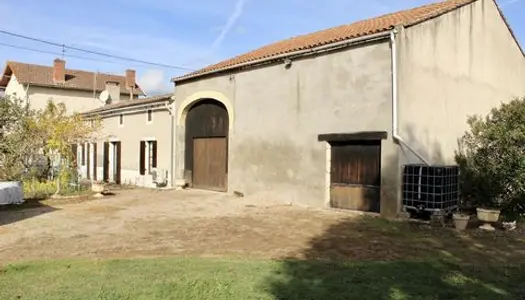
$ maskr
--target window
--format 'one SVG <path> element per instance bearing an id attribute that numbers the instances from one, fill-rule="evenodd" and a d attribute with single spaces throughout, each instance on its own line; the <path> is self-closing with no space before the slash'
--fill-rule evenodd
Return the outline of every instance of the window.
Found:
<path id="1" fill-rule="evenodd" d="M 149 109 L 147 111 L 147 122 L 150 123 L 152 122 L 152 111 L 153 110 Z"/>
<path id="2" fill-rule="evenodd" d="M 123 125 L 124 120 L 123 119 L 123 114 L 120 114 L 119 117 L 119 125 Z"/>
<path id="3" fill-rule="evenodd" d="M 157 167 L 157 141 L 140 141 L 140 153 L 139 157 L 140 157 L 139 163 L 140 169 L 140 175 L 145 175 L 146 173 L 151 174 L 152 170 Z"/>

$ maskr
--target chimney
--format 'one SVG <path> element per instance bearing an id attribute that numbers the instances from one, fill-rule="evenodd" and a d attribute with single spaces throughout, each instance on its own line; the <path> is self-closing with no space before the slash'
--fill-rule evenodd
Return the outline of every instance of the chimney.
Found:
<path id="1" fill-rule="evenodd" d="M 53 73 L 53 82 L 56 84 L 64 84 L 65 82 L 65 61 L 58 58 L 54 60 Z"/>
<path id="2" fill-rule="evenodd" d="M 136 75 L 136 71 L 131 69 L 127 69 L 129 70 L 126 70 L 126 87 L 129 89 L 134 88 L 136 84 L 136 78 L 135 80 Z"/>
<path id="3" fill-rule="evenodd" d="M 116 103 L 120 101 L 120 87 L 118 82 L 115 82 L 109 81 L 107 82 L 106 83 L 106 89 L 108 92 L 110 96 L 110 103 Z"/>

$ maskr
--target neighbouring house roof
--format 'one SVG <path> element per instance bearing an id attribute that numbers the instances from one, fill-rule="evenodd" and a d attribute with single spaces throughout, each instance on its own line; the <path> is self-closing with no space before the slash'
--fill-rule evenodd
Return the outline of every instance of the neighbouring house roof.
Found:
<path id="1" fill-rule="evenodd" d="M 53 66 L 48 66 L 8 61 L 0 81 L 0 87 L 6 87 L 9 82 L 11 76 L 14 74 L 18 82 L 35 86 L 49 87 L 53 88 L 77 90 L 91 91 L 95 88 L 97 92 L 103 91 L 106 87 L 106 81 L 118 82 L 121 88 L 121 94 L 130 95 L 130 90 L 126 88 L 126 80 L 125 76 L 113 75 L 102 73 L 98 73 L 80 70 L 66 69 L 66 82 L 57 84 L 53 80 Z M 141 96 L 145 95 L 142 89 L 137 85 L 135 85 L 134 94 Z"/>
<path id="2" fill-rule="evenodd" d="M 110 112 L 117 109 L 131 108 L 135 106 L 143 105 L 148 104 L 155 104 L 161 102 L 170 101 L 173 94 L 164 94 L 160 95 L 144 98 L 132 100 L 120 100 L 118 103 L 110 104 L 83 113 L 83 115 L 95 115 L 103 113 Z"/>
<path id="3" fill-rule="evenodd" d="M 356 23 L 344 25 L 304 35 L 294 37 L 271 44 L 258 49 L 235 57 L 176 78 L 171 81 L 178 82 L 187 79 L 222 71 L 237 66 L 263 59 L 270 58 L 280 55 L 313 48 L 355 38 L 366 36 L 391 30 L 397 26 L 409 27 L 434 18 L 474 2 L 478 0 L 448 0 L 431 4 L 411 9 L 388 14 L 378 17 L 356 22 Z"/>

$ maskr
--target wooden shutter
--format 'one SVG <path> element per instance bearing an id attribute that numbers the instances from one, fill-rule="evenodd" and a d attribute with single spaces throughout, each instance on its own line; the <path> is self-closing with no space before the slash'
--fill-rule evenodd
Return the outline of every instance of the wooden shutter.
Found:
<path id="1" fill-rule="evenodd" d="M 116 176 L 115 183 L 117 184 L 121 184 L 121 142 L 116 142 L 115 145 L 117 147 L 116 150 L 117 154 L 116 152 Z"/>
<path id="2" fill-rule="evenodd" d="M 84 142 L 81 146 L 81 165 L 84 166 L 85 164 L 85 146 Z"/>
<path id="3" fill-rule="evenodd" d="M 91 167 L 90 150 L 90 144 L 87 144 L 87 152 L 86 150 L 87 156 L 86 158 L 87 162 L 87 179 L 91 179 L 90 174 Z"/>
<path id="4" fill-rule="evenodd" d="M 73 144 L 71 145 L 72 159 L 72 164 L 74 168 L 77 168 L 77 162 L 78 150 L 78 146 L 77 144 Z"/>
<path id="5" fill-rule="evenodd" d="M 145 162 L 145 158 L 146 142 L 144 141 L 140 141 L 140 147 L 139 152 L 140 150 L 139 163 L 139 167 L 140 175 L 145 175 L 145 169 L 146 171 Z"/>
<path id="6" fill-rule="evenodd" d="M 153 141 L 151 142 L 152 144 L 152 168 L 156 168 L 157 166 L 157 141 Z"/>
<path id="7" fill-rule="evenodd" d="M 104 142 L 103 157 L 103 181 L 108 182 L 109 180 L 109 142 Z"/>
<path id="8" fill-rule="evenodd" d="M 93 178 L 96 182 L 97 178 L 97 143 L 94 143 L 93 146 Z"/>

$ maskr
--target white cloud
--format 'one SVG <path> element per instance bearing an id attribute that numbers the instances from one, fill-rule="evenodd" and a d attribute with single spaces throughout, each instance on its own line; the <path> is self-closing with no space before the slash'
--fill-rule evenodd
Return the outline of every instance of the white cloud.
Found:
<path id="1" fill-rule="evenodd" d="M 172 91 L 170 84 L 170 80 L 162 70 L 153 69 L 149 69 L 140 75 L 139 74 L 138 83 L 148 96 L 152 96 L 152 95 L 168 93 Z"/>

